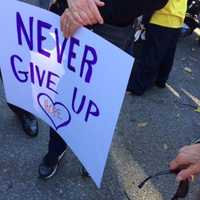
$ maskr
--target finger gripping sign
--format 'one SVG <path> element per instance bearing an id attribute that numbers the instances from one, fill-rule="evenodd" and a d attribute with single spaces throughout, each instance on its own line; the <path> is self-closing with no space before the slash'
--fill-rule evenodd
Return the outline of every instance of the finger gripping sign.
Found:
<path id="1" fill-rule="evenodd" d="M 7 101 L 32 113 L 52 127 L 65 141 L 80 160 L 87 170 L 99 188 L 100 186 L 114 131 L 117 121 L 124 96 L 133 61 L 131 57 L 104 39 L 84 28 L 79 29 L 74 36 L 69 38 L 64 38 L 60 30 L 60 20 L 59 16 L 42 9 L 14 0 L 8 0 L 1 5 L 0 20 L 1 31 L 0 36 L 0 64 Z"/>

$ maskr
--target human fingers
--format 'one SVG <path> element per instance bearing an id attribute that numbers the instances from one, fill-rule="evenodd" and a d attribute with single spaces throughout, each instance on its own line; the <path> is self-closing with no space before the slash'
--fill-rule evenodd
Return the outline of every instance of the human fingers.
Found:
<path id="1" fill-rule="evenodd" d="M 190 152 L 200 154 L 200 144 L 193 144 L 191 145 L 185 146 L 181 148 L 179 152 Z"/>
<path id="2" fill-rule="evenodd" d="M 184 154 L 185 158 L 186 156 L 188 160 L 190 160 L 191 163 L 195 163 L 200 162 L 200 144 L 192 144 L 194 145 L 186 146 L 180 149 L 180 153 L 178 154 Z"/>
<path id="3" fill-rule="evenodd" d="M 95 4 L 100 7 L 104 6 L 105 4 L 103 1 L 99 0 L 94 0 Z"/>
<path id="4" fill-rule="evenodd" d="M 71 17 L 70 19 L 71 14 L 69 10 L 70 9 L 66 9 L 64 13 L 61 18 L 61 30 L 63 33 L 64 37 L 69 37 L 69 29 L 71 22 Z"/>
<path id="5" fill-rule="evenodd" d="M 72 17 L 74 16 L 69 13 L 68 18 L 68 27 L 66 27 L 67 30 L 65 32 L 65 36 L 68 37 L 72 36 L 76 31 L 76 30 L 82 26 L 81 24 L 77 23 L 77 21 Z"/>
<path id="6" fill-rule="evenodd" d="M 189 150 L 191 145 L 185 145 L 187 146 L 182 146 L 184 147 L 180 148 L 179 152 L 183 152 L 188 151 L 188 148 Z"/>
<path id="7" fill-rule="evenodd" d="M 198 163 L 196 164 L 191 165 L 187 168 L 182 170 L 177 176 L 177 180 L 180 181 L 184 180 L 189 179 L 193 176 L 198 175 L 200 172 L 200 163 Z"/>
<path id="8" fill-rule="evenodd" d="M 66 13 L 62 16 L 61 21 L 61 31 L 62 31 L 64 36 L 66 36 L 66 34 L 68 30 L 69 22 L 69 18 L 67 13 Z"/>
<path id="9" fill-rule="evenodd" d="M 71 37 L 77 30 L 78 29 L 79 29 L 81 25 L 79 24 L 72 24 L 69 26 L 68 37 Z"/>
<path id="10" fill-rule="evenodd" d="M 63 33 L 64 37 L 67 38 L 69 37 L 69 32 L 70 24 L 69 20 L 65 25 Z"/>
<path id="11" fill-rule="evenodd" d="M 65 25 L 67 21 L 66 11 L 67 13 L 66 9 L 65 12 L 61 15 L 60 20 L 60 26 L 62 33 L 64 31 Z"/>
<path id="12" fill-rule="evenodd" d="M 88 25 L 92 25 L 93 23 L 92 19 L 91 21 L 89 14 L 88 16 L 88 12 L 82 11 L 80 11 L 79 14 L 82 20 L 83 20 L 83 24 L 81 24 L 85 26 Z"/>
<path id="13" fill-rule="evenodd" d="M 104 24 L 102 23 L 104 22 L 102 17 L 97 6 L 96 1 L 92 0 L 88 0 L 89 2 L 88 7 L 90 12 L 88 12 L 90 16 L 91 22 L 93 22 L 93 24 L 96 23 Z M 104 6 L 105 5 L 101 3 L 103 2 L 97 1 L 100 6 Z"/>
<path id="14" fill-rule="evenodd" d="M 78 23 L 84 25 L 91 25 L 97 23 L 97 20 L 95 20 L 95 15 L 94 17 L 89 7 L 92 2 L 96 7 L 98 7 L 94 4 L 94 0 L 68 0 L 69 6 L 69 8 L 72 13 L 74 18 L 77 22 Z"/>
<path id="15" fill-rule="evenodd" d="M 180 168 L 182 168 L 184 166 L 190 165 L 191 163 L 189 158 L 188 160 L 188 158 L 185 154 L 181 153 L 179 153 L 176 158 L 172 161 L 170 163 L 170 169 L 173 170 Z"/>
<path id="16" fill-rule="evenodd" d="M 78 23 L 84 25 L 85 25 L 86 20 L 87 20 L 89 19 L 85 19 L 83 15 L 81 15 L 81 12 L 83 11 L 79 11 L 72 9 L 70 9 L 71 13 L 73 16 L 73 17 L 77 22 Z"/>

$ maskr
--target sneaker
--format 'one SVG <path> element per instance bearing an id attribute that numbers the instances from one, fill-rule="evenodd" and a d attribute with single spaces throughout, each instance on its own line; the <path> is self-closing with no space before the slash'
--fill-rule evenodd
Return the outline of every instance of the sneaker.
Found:
<path id="1" fill-rule="evenodd" d="M 46 154 L 46 155 L 43 160 L 41 164 L 39 166 L 39 177 L 43 179 L 49 179 L 56 173 L 59 163 L 64 156 L 65 152 L 65 150 L 60 156 L 55 159 L 57 160 L 50 160 L 49 155 L 50 154 Z"/>

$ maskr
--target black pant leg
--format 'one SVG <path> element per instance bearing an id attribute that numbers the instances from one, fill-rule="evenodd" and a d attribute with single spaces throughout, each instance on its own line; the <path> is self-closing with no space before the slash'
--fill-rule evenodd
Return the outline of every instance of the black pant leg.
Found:
<path id="1" fill-rule="evenodd" d="M 56 158 L 61 154 L 64 152 L 67 147 L 67 146 L 64 140 L 60 137 L 58 133 L 51 128 L 50 129 L 50 137 L 49 144 L 48 149 L 49 147 L 48 152 L 49 156 L 53 158 L 52 159 Z"/>
<path id="2" fill-rule="evenodd" d="M 170 35 L 171 33 L 171 41 L 168 46 L 168 49 L 165 56 L 162 61 L 160 66 L 159 71 L 156 82 L 157 82 L 161 84 L 165 84 L 167 82 L 168 78 L 173 66 L 174 60 L 177 44 L 178 39 L 180 34 L 180 29 L 172 29 Z"/>
<path id="3" fill-rule="evenodd" d="M 21 116 L 25 114 L 27 115 L 31 115 L 32 114 L 28 112 L 12 104 L 8 103 L 7 102 L 8 107 L 18 116 L 20 117 Z"/>
<path id="4" fill-rule="evenodd" d="M 162 44 L 159 40 L 159 30 L 157 26 L 149 24 L 147 27 L 146 34 L 146 39 L 143 44 L 141 51 L 141 55 L 137 58 L 136 59 L 133 67 L 132 76 L 131 74 L 132 83 L 131 88 L 135 93 L 139 94 L 143 94 L 145 90 L 152 87 L 154 84 L 158 71 L 160 64 L 160 60 L 161 62 L 164 53 L 164 49 L 160 48 Z"/>
<path id="5" fill-rule="evenodd" d="M 143 46 L 142 45 L 141 55 L 135 62 L 133 67 L 132 80 L 133 78 L 132 84 L 132 88 L 131 89 L 135 92 L 139 94 L 143 94 L 145 90 L 146 90 L 152 87 L 155 83 L 158 76 L 161 64 L 163 61 L 168 52 L 169 47 L 171 44 L 172 38 L 175 36 L 171 33 L 173 33 L 173 29 L 159 26 L 157 25 L 152 24 L 148 24 L 147 26 L 146 35 L 146 39 Z"/>

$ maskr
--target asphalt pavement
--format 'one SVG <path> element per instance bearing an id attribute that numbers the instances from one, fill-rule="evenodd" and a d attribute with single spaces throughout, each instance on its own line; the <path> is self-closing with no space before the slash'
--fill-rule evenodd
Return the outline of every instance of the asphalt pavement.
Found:
<path id="1" fill-rule="evenodd" d="M 0 81 L 0 172 L 0 200 L 170 200 L 177 186 L 174 176 L 168 176 L 155 179 L 146 184 L 142 190 L 139 190 L 137 186 L 146 176 L 164 169 L 167 169 L 169 161 L 175 157 L 176 153 L 180 147 L 191 142 L 200 136 L 200 113 L 196 112 L 190 105 L 200 105 L 200 46 L 198 46 L 195 35 L 179 40 L 174 66 L 166 89 L 162 89 L 154 88 L 141 97 L 137 97 L 126 95 L 116 129 L 114 138 L 103 180 L 102 188 L 98 190 L 90 179 L 85 179 L 81 178 L 79 170 L 81 164 L 69 149 L 64 159 L 61 163 L 57 174 L 51 180 L 45 181 L 38 178 L 38 166 L 47 150 L 48 134 L 48 127 L 42 122 L 39 123 L 40 132 L 38 137 L 33 140 L 24 134 L 17 118 L 9 109 L 6 104 L 2 83 Z M 200 200 L 199 179 L 191 185 L 189 196 L 185 200 Z M 47 1 L 31 0 L 25 2 L 40 6 L 47 6 Z"/>

